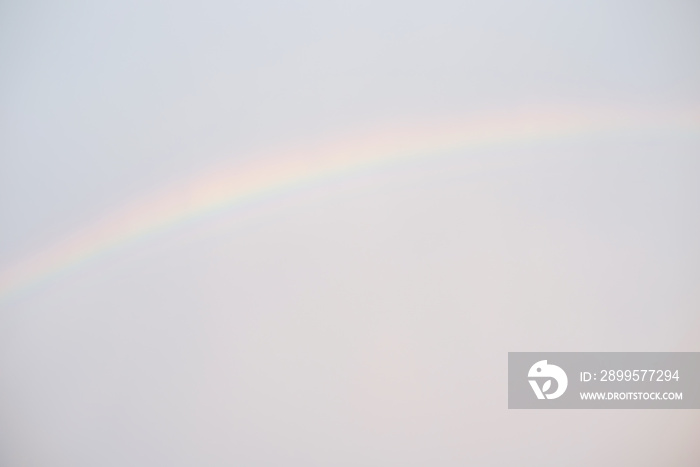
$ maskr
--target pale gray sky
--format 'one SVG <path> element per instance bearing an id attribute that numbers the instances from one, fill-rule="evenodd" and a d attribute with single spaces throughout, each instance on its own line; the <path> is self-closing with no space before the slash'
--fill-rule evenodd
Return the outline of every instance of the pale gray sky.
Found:
<path id="1" fill-rule="evenodd" d="M 355 466 L 575 465 L 698 466 L 698 411 L 508 411 L 505 380 L 507 351 L 700 351 L 700 244 L 700 136 L 666 129 L 657 132 L 630 131 L 589 138 L 456 151 L 447 156 L 370 171 L 289 192 L 124 246 L 0 304 L 0 466 Z M 12 275 L 14 266 L 122 207 L 254 155 L 349 138 L 369 130 L 539 111 L 555 108 L 574 114 L 598 107 L 667 115 L 700 114 L 700 5 L 694 1 L 488 2 L 393 2 L 343 2 L 68 2 L 4 2 L 0 7 L 0 270 Z M 467 161 L 474 157 L 521 161 L 503 170 L 474 171 Z"/>

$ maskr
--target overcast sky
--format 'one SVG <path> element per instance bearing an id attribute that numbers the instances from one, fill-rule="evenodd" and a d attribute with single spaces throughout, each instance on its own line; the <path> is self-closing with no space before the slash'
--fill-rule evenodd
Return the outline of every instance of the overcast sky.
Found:
<path id="1" fill-rule="evenodd" d="M 495 115 L 535 115 L 553 108 L 569 116 L 607 108 L 658 116 L 658 129 L 467 149 L 301 187 L 124 246 L 0 304 L 0 464 L 4 466 L 290 466 L 641 465 L 698 466 L 698 411 L 507 411 L 506 380 L 507 351 L 700 351 L 700 182 L 700 134 L 668 123 L 681 114 L 700 123 L 700 4 L 692 1 L 547 1 L 157 2 L 104 0 L 89 2 L 3 2 L 0 6 L 0 271 L 12 276 L 15 266 L 128 205 L 247 159 L 265 168 L 265 154 L 355 138 L 408 125 L 419 128 Z M 473 158 L 518 161 L 498 169 L 474 170 Z"/>

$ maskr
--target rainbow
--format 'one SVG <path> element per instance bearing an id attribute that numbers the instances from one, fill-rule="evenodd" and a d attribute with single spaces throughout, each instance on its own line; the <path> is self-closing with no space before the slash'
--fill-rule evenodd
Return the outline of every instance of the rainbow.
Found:
<path id="1" fill-rule="evenodd" d="M 630 131 L 635 133 L 700 134 L 700 112 L 650 113 L 599 109 L 578 112 L 526 112 L 441 123 L 437 125 L 407 125 L 347 138 L 331 144 L 316 144 L 252 155 L 243 162 L 216 168 L 189 181 L 154 194 L 88 225 L 51 247 L 2 270 L 0 274 L 0 303 L 130 243 L 170 231 L 178 226 L 216 214 L 257 199 L 277 195 L 324 180 L 334 180 L 344 175 L 369 171 L 399 163 L 489 147 L 511 146 L 554 141 L 565 141 Z"/>

